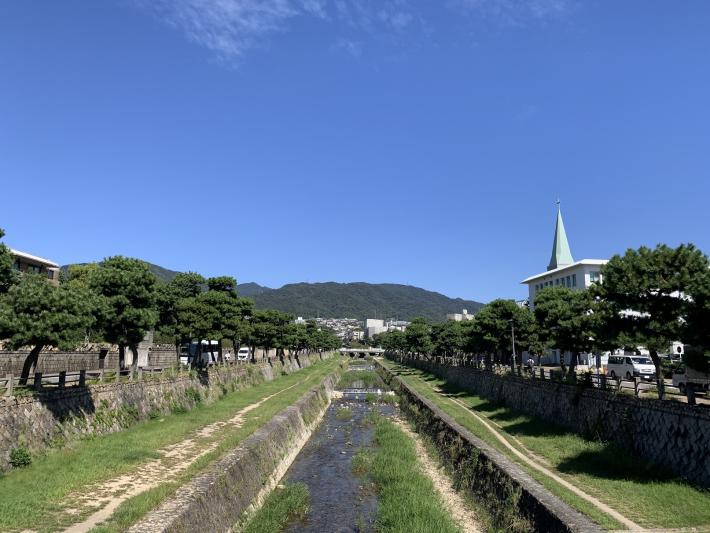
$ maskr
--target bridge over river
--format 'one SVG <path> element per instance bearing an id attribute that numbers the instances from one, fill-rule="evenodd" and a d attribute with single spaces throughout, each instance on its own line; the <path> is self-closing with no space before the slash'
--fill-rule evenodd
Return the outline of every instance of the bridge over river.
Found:
<path id="1" fill-rule="evenodd" d="M 342 348 L 338 351 L 343 355 L 348 355 L 351 357 L 358 357 L 363 358 L 369 355 L 384 355 L 385 350 L 381 348 Z"/>

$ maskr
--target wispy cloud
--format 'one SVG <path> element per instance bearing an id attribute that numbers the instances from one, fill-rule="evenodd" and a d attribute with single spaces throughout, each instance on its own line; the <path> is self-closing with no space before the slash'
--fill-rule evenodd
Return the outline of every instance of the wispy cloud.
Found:
<path id="1" fill-rule="evenodd" d="M 299 1 L 287 0 L 137 0 L 139 5 L 154 12 L 158 17 L 174 27 L 184 32 L 190 40 L 213 51 L 219 58 L 229 61 L 237 59 L 247 50 L 252 47 L 268 34 L 284 30 L 287 21 L 299 15 L 325 17 L 325 0 L 303 0 Z"/>
<path id="2" fill-rule="evenodd" d="M 470 14 L 485 16 L 505 24 L 524 25 L 531 21 L 540 21 L 562 17 L 568 13 L 572 7 L 572 0 L 450 0 L 449 4 L 451 7 Z"/>
<path id="3" fill-rule="evenodd" d="M 358 58 L 363 50 L 363 34 L 374 36 L 401 36 L 418 32 L 426 34 L 432 29 L 423 13 L 446 9 L 499 19 L 506 23 L 521 24 L 530 19 L 538 20 L 561 16 L 567 11 L 571 0 L 449 0 L 438 5 L 420 0 L 132 0 L 168 24 L 184 33 L 191 41 L 212 51 L 219 58 L 229 63 L 237 62 L 246 51 L 266 41 L 270 35 L 287 30 L 296 18 L 305 17 L 340 26 L 340 36 L 332 46 Z"/>

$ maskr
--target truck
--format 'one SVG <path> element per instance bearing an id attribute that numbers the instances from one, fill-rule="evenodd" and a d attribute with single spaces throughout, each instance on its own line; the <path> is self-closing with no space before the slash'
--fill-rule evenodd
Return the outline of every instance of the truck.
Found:
<path id="1" fill-rule="evenodd" d="M 683 394 L 692 386 L 695 392 L 703 392 L 707 393 L 710 388 L 710 356 L 701 349 L 686 344 L 682 352 L 683 356 L 683 363 L 679 365 L 674 371 L 672 375 L 672 384 L 680 390 Z"/>
<path id="2" fill-rule="evenodd" d="M 680 390 L 681 394 L 685 394 L 689 386 L 692 386 L 696 392 L 703 392 L 707 393 L 710 388 L 710 374 L 693 369 L 682 363 L 673 373 L 672 378 L 672 384 Z"/>

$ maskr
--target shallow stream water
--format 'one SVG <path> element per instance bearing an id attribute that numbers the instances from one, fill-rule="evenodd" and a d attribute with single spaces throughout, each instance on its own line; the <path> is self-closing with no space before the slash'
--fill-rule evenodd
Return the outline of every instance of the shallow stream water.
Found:
<path id="1" fill-rule="evenodd" d="M 367 401 L 375 395 L 387 394 L 384 385 L 369 389 L 354 387 L 358 383 L 353 383 L 341 390 L 343 397 L 333 400 L 325 414 L 323 420 L 284 476 L 283 483 L 305 483 L 309 488 L 311 504 L 305 519 L 289 524 L 285 531 L 292 532 L 307 532 L 330 533 L 374 531 L 374 526 L 377 507 L 377 498 L 372 485 L 366 476 L 356 475 L 352 470 L 352 459 L 361 447 L 371 447 L 375 427 L 366 419 L 370 413 L 376 412 L 385 416 L 392 416 L 396 409 L 393 405 Z M 372 370 L 371 366 L 351 365 L 350 370 Z"/>

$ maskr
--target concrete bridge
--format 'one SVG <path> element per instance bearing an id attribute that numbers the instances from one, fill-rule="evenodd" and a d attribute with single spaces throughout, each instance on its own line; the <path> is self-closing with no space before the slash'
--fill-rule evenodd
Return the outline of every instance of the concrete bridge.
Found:
<path id="1" fill-rule="evenodd" d="M 363 358 L 369 355 L 375 356 L 384 354 L 385 350 L 381 348 L 342 348 L 338 351 L 343 355 L 348 355 L 351 357 L 358 357 Z"/>

